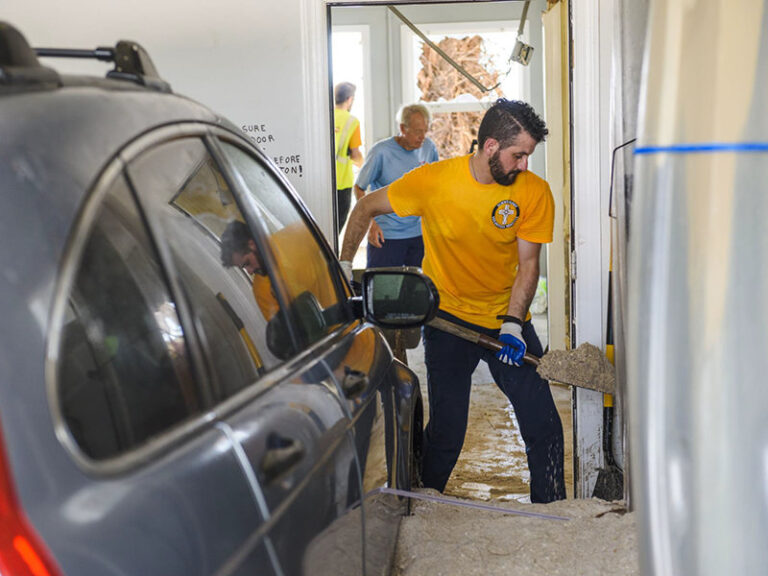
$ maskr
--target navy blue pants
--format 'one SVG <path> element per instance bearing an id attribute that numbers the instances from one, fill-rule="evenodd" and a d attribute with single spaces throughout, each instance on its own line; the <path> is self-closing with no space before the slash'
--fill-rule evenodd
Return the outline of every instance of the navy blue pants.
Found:
<path id="1" fill-rule="evenodd" d="M 386 240 L 380 249 L 368 244 L 367 249 L 367 268 L 381 267 L 404 266 L 414 266 L 421 267 L 424 254 L 424 246 L 422 236 L 410 237 L 412 238 Z"/>
<path id="2" fill-rule="evenodd" d="M 505 364 L 495 358 L 494 353 L 475 344 L 426 325 L 423 330 L 429 399 L 429 420 L 424 433 L 424 455 L 422 479 L 425 486 L 443 491 L 462 449 L 467 426 L 472 374 L 481 359 L 487 362 L 495 383 L 512 403 L 526 449 L 531 481 L 530 487 L 532 503 L 543 503 L 566 498 L 563 469 L 564 449 L 562 425 L 547 382 L 540 377 L 534 367 L 526 364 L 516 367 Z M 539 356 L 544 352 L 531 321 L 523 325 L 523 334 L 529 353 Z M 467 323 L 443 312 L 439 313 L 447 319 L 495 338 L 499 330 L 492 330 Z"/>

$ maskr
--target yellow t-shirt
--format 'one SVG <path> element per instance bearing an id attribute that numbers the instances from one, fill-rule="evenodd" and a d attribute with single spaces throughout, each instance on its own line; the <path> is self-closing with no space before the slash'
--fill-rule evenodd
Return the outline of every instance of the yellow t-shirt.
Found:
<path id="1" fill-rule="evenodd" d="M 278 272 L 284 283 L 290 298 L 294 299 L 307 290 L 311 292 L 324 309 L 338 303 L 338 298 L 323 251 L 302 221 L 297 221 L 287 225 L 268 237 L 276 262 Z M 252 288 L 254 297 L 266 320 L 270 320 L 280 308 L 268 275 L 254 274 L 252 278 Z"/>
<path id="2" fill-rule="evenodd" d="M 389 186 L 388 198 L 396 214 L 400 216 L 421 216 L 425 253 L 422 270 L 433 280 L 439 291 L 441 309 L 470 323 L 494 329 L 502 325 L 496 316 L 507 312 L 512 287 L 517 273 L 518 260 L 517 237 L 536 243 L 552 242 L 554 215 L 554 201 L 547 182 L 529 171 L 520 173 L 512 186 L 504 186 L 494 183 L 486 185 L 476 182 L 470 172 L 468 155 L 422 166 L 409 172 Z"/>
<path id="3" fill-rule="evenodd" d="M 270 280 L 266 274 L 254 274 L 252 277 L 252 291 L 257 304 L 262 314 L 267 321 L 271 320 L 274 315 L 279 311 L 279 305 Z"/>

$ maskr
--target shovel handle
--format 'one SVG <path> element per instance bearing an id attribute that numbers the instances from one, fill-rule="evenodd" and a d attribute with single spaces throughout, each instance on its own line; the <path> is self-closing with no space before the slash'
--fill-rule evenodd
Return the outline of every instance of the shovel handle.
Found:
<path id="1" fill-rule="evenodd" d="M 477 344 L 489 350 L 496 352 L 500 351 L 505 345 L 496 339 L 476 331 L 454 323 L 440 317 L 436 317 L 428 322 L 428 325 L 445 332 Z M 523 358 L 524 362 L 534 366 L 538 366 L 540 361 L 539 357 L 526 353 Z"/>

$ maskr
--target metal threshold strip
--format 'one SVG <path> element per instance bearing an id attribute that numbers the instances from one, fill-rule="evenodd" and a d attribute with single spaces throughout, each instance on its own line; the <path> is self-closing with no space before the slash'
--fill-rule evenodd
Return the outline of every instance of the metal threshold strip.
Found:
<path id="1" fill-rule="evenodd" d="M 570 518 L 533 512 L 522 511 L 475 502 L 471 502 L 427 494 L 384 487 L 381 487 L 370 491 L 366 494 L 364 499 L 380 494 L 386 494 L 446 504 L 463 507 L 523 516 L 549 520 L 569 521 Z"/>

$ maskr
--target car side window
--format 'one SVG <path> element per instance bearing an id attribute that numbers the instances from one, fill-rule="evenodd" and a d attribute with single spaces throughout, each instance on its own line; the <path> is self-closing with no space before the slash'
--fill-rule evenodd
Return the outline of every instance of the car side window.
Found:
<path id="1" fill-rule="evenodd" d="M 277 267 L 276 273 L 285 285 L 290 299 L 290 306 L 304 344 L 310 345 L 328 334 L 346 320 L 345 297 L 340 297 L 338 290 L 339 284 L 334 282 L 335 270 L 329 253 L 318 241 L 284 185 L 258 160 L 241 149 L 229 143 L 223 142 L 222 147 L 234 170 L 246 187 L 248 199 L 264 224 L 267 239 Z"/>
<path id="2" fill-rule="evenodd" d="M 221 171 L 201 140 L 190 138 L 160 144 L 143 153 L 128 165 L 128 174 L 155 233 L 167 249 L 180 288 L 190 306 L 211 373 L 212 400 L 218 403 L 257 381 L 261 375 L 278 364 L 286 347 L 284 331 L 274 331 L 274 324 L 269 323 L 277 314 L 279 307 L 273 286 L 242 213 Z"/>
<path id="3" fill-rule="evenodd" d="M 87 456 L 95 460 L 111 458 L 143 444 L 165 430 L 201 412 L 204 402 L 194 377 L 184 332 L 155 250 L 124 179 L 118 176 L 104 197 L 80 255 L 67 303 L 60 339 L 57 368 L 57 391 L 60 410 L 75 441 Z"/>

